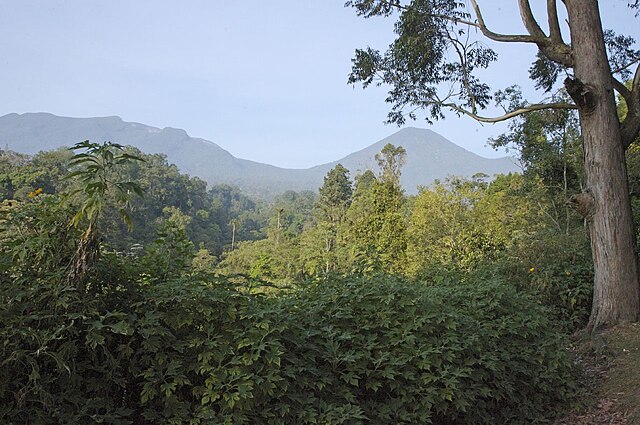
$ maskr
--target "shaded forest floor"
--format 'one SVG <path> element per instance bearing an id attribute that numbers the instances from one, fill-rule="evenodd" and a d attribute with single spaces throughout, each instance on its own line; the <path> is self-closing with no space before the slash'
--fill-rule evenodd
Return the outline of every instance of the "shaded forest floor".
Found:
<path id="1" fill-rule="evenodd" d="M 572 412 L 554 423 L 554 425 L 631 425 L 640 424 L 640 323 L 622 326 L 604 332 L 601 338 L 594 342 L 579 341 L 573 349 L 576 361 L 580 363 L 584 370 L 585 391 Z"/>

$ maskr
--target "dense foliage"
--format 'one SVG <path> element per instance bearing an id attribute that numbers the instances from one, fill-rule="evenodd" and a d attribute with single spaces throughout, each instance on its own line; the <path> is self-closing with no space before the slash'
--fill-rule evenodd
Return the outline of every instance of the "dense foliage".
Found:
<path id="1" fill-rule="evenodd" d="M 397 38 L 384 54 L 371 48 L 356 51 L 350 82 L 391 85 L 389 121 L 400 123 L 417 115 L 407 107 L 427 108 L 428 120 L 440 119 L 447 108 L 483 120 L 476 113 L 494 100 L 506 110 L 531 109 L 511 123 L 510 132 L 491 141 L 494 146 L 516 150 L 523 174 L 450 179 L 422 188 L 417 196 L 407 198 L 399 184 L 405 149 L 387 144 L 375 158 L 381 173 L 367 171 L 352 180 L 341 164 L 329 172 L 318 194 L 285 192 L 272 205 L 257 204 L 229 186 L 207 187 L 203 181 L 182 174 L 163 157 L 108 143 L 80 143 L 76 155 L 64 150 L 28 156 L 0 150 L 0 422 L 10 424 L 321 424 L 524 424 L 548 422 L 575 393 L 575 371 L 567 352 L 566 333 L 584 326 L 592 300 L 593 260 L 597 261 L 595 311 L 610 304 L 601 290 L 621 280 L 607 267 L 619 260 L 618 269 L 632 269 L 629 296 L 638 291 L 630 237 L 618 244 L 632 224 L 606 225 L 592 214 L 621 218 L 628 212 L 620 147 L 630 145 L 627 156 L 635 218 L 640 217 L 640 152 L 637 145 L 637 85 L 618 83 L 620 128 L 599 112 L 610 110 L 611 102 L 596 104 L 586 70 L 607 61 L 589 59 L 603 40 L 617 75 L 628 79 L 632 39 L 605 32 L 604 37 L 563 45 L 553 1 L 549 2 L 549 37 L 537 26 L 526 1 L 520 3 L 528 31 L 541 51 L 530 72 L 539 87 L 549 91 L 564 68 L 576 71 L 565 81 L 567 92 L 554 95 L 554 111 L 526 102 L 514 86 L 492 96 L 488 86 L 472 75 L 497 59 L 493 50 L 467 37 L 469 28 L 453 28 L 471 18 L 459 0 L 415 0 L 411 2 L 348 0 L 362 16 L 390 15 L 398 8 Z M 584 19 L 598 5 L 566 3 L 572 27 L 599 30 Z M 574 112 L 564 110 L 570 96 L 582 110 L 583 141 Z M 507 37 L 487 31 L 476 7 L 479 31 L 493 40 Z M 454 83 L 444 101 L 437 95 L 443 81 Z M 599 139 L 607 139 L 616 150 L 599 148 Z M 596 316 L 595 327 L 613 322 Z M 602 87 L 611 92 L 608 69 Z M 606 204 L 601 195 L 608 192 L 616 195 Z M 617 175 L 598 176 L 603 169 Z"/>
<path id="2" fill-rule="evenodd" d="M 515 144 L 522 148 L 520 160 L 543 180 L 553 177 L 544 171 L 556 171 L 566 157 L 558 154 L 583 145 L 583 158 L 571 165 L 581 165 L 581 174 L 570 174 L 570 164 L 564 160 L 564 183 L 585 181 L 579 192 L 568 200 L 589 225 L 585 226 L 591 241 L 594 283 L 593 302 L 588 328 L 593 332 L 625 322 L 636 322 L 640 316 L 640 294 L 637 243 L 625 162 L 625 152 L 640 136 L 640 67 L 634 38 L 603 29 L 599 2 L 547 1 L 546 15 L 534 14 L 531 1 L 517 1 L 523 28 L 510 34 L 496 32 L 494 27 L 486 22 L 481 10 L 482 2 L 451 0 L 348 0 L 345 5 L 355 8 L 357 14 L 366 18 L 377 16 L 394 17 L 393 40 L 384 51 L 371 47 L 356 50 L 348 83 L 386 87 L 388 91 L 385 101 L 391 105 L 387 121 L 401 125 L 421 114 L 430 123 L 445 117 L 445 111 L 487 123 L 524 119 L 525 123 L 517 122 L 518 131 L 496 141 L 498 145 Z M 527 44 L 537 47 L 536 55 L 528 74 L 537 89 L 551 94 L 536 104 L 524 101 L 512 87 L 494 92 L 482 72 L 499 57 L 486 41 L 510 44 Z M 571 137 L 566 117 L 575 119 L 581 138 Z M 614 101 L 614 92 L 625 102 L 629 113 L 622 114 Z M 638 1 L 627 3 L 632 8 L 638 8 Z M 562 25 L 559 16 L 565 16 L 567 25 Z M 500 113 L 491 110 L 493 101 Z M 556 123 L 546 114 L 559 119 Z M 557 86 L 562 76 L 563 86 Z"/>
<path id="3" fill-rule="evenodd" d="M 237 189 L 226 185 L 213 186 L 207 190 L 205 181 L 179 173 L 177 167 L 167 163 L 166 156 L 159 154 L 144 154 L 135 148 L 127 147 L 122 153 L 128 157 L 140 157 L 142 161 L 130 161 L 114 164 L 113 178 L 122 182 L 135 182 L 144 194 L 144 199 L 131 199 L 129 211 L 132 227 L 131 232 L 121 219 L 115 196 L 108 196 L 104 199 L 108 206 L 100 219 L 107 230 L 104 235 L 108 244 L 121 251 L 128 251 L 153 242 L 157 227 L 172 215 L 172 209 L 177 209 L 189 217 L 185 230 L 188 237 L 197 247 L 201 245 L 213 255 L 218 256 L 231 244 L 234 237 L 236 241 L 254 240 L 264 237 L 263 229 L 267 218 L 262 205 L 248 198 Z M 76 180 L 64 178 L 73 168 L 70 163 L 71 151 L 65 149 L 56 151 L 39 153 L 32 157 L 0 150 L 0 200 L 28 200 L 31 194 L 62 194 L 79 188 Z"/>
<path id="4" fill-rule="evenodd" d="M 283 423 L 428 423 L 444 424 L 465 423 L 532 423 L 553 413 L 553 405 L 569 398 L 573 390 L 570 362 L 561 348 L 563 343 L 543 310 L 510 287 L 499 282 L 482 282 L 454 283 L 443 286 L 426 286 L 422 283 L 413 284 L 387 278 L 362 278 L 328 281 L 306 287 L 281 301 L 292 320 L 285 336 L 283 368 L 291 379 L 285 399 L 287 406 L 301 406 L 302 411 L 292 410 Z"/>
<path id="5" fill-rule="evenodd" d="M 534 423 L 547 421 L 576 391 L 573 367 L 568 357 L 563 332 L 584 326 L 591 300 L 592 263 L 581 219 L 569 210 L 558 208 L 559 200 L 570 195 L 576 180 L 566 185 L 553 167 L 566 167 L 572 161 L 548 161 L 524 174 L 439 182 L 408 199 L 397 184 L 404 153 L 391 145 L 378 158 L 389 165 L 379 176 L 367 171 L 351 182 L 346 169 L 338 166 L 328 174 L 320 194 L 288 192 L 261 209 L 229 187 L 207 189 L 196 180 L 179 174 L 161 158 L 104 144 L 88 150 L 88 155 L 139 155 L 144 161 L 123 157 L 123 163 L 79 162 L 63 151 L 28 158 L 5 152 L 1 158 L 6 192 L 0 213 L 0 423 L 177 423 L 280 424 L 301 423 L 425 423 L 448 424 Z M 95 254 L 83 274 L 69 274 L 89 227 L 95 230 Z M 144 198 L 117 198 L 118 182 L 136 181 L 145 192 Z M 214 251 L 209 250 L 215 224 L 236 230 Z M 49 164 L 60 159 L 60 168 L 49 172 L 50 186 L 41 186 L 40 156 Z M 90 190 L 102 166 L 114 172 L 98 193 Z M 117 207 L 133 219 L 131 234 L 120 220 Z M 100 205 L 95 217 L 77 214 L 89 205 Z M 70 167 L 81 180 L 63 178 Z M 145 229 L 145 236 L 136 236 L 137 224 Z M 85 165 L 97 163 L 96 175 Z"/>
<path id="6" fill-rule="evenodd" d="M 307 285 L 274 298 L 251 294 L 241 285 L 190 270 L 171 278 L 160 279 L 133 258 L 104 252 L 83 290 L 66 282 L 63 265 L 73 253 L 73 236 L 46 232 L 57 218 L 72 216 L 49 198 L 43 198 L 5 216 L 4 226 L 15 226 L 30 219 L 26 237 L 2 249 L 1 322 L 0 419 L 7 424 L 154 423 L 288 424 L 293 423 L 493 423 L 497 420 L 528 424 L 553 414 L 553 406 L 568 399 L 574 391 L 572 367 L 563 346 L 565 342 L 542 307 L 500 281 L 456 283 L 438 286 L 382 277 L 334 279 Z M 34 266 L 31 255 L 61 242 L 67 247 Z"/>

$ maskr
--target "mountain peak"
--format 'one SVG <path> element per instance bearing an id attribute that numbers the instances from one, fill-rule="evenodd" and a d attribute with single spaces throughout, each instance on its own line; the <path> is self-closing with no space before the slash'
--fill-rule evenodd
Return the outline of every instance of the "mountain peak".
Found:
<path id="1" fill-rule="evenodd" d="M 161 132 L 170 137 L 175 137 L 181 139 L 188 139 L 190 138 L 186 131 L 184 129 L 180 129 L 171 127 L 164 127 Z"/>
<path id="2" fill-rule="evenodd" d="M 394 133 L 395 134 L 427 134 L 431 133 L 436 134 L 438 134 L 429 129 L 417 127 L 409 126 L 405 127 L 402 127 L 401 129 Z"/>
<path id="3" fill-rule="evenodd" d="M 306 169 L 285 169 L 236 158 L 213 142 L 190 137 L 185 130 L 169 127 L 161 129 L 137 123 L 126 122 L 117 116 L 90 118 L 75 118 L 61 117 L 46 113 L 30 113 L 26 114 L 10 114 L 0 117 L 0 145 L 22 153 L 33 154 L 39 151 L 55 149 L 62 146 L 70 146 L 82 140 L 110 141 L 121 144 L 134 146 L 146 153 L 162 153 L 183 172 L 199 177 L 211 184 L 232 184 L 254 196 L 268 198 L 288 190 L 316 190 L 321 186 L 326 173 L 339 162 L 351 171 L 352 176 L 370 169 L 377 173 L 376 155 L 387 142 L 404 147 L 407 152 L 407 160 L 402 172 L 402 184 L 408 193 L 416 193 L 418 186 L 429 185 L 436 179 L 443 179 L 451 175 L 470 177 L 480 171 L 488 175 L 517 171 L 515 164 L 507 158 L 497 159 L 483 158 L 456 145 L 437 133 L 425 128 L 405 127 L 366 148 L 333 162 Z"/>

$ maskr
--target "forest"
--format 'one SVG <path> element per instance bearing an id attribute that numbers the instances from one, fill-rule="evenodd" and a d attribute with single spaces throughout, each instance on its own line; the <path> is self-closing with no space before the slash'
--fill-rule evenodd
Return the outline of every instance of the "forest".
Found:
<path id="1" fill-rule="evenodd" d="M 148 155 L 135 149 L 110 143 L 81 142 L 71 149 L 43 152 L 31 157 L 4 150 L 0 156 L 0 231 L 2 367 L 0 371 L 1 422 L 5 423 L 370 423 L 530 423 L 551 419 L 580 392 L 579 373 L 565 349 L 569 334 L 586 326 L 592 299 L 593 266 L 584 219 L 566 202 L 582 188 L 581 140 L 574 114 L 566 111 L 539 111 L 513 122 L 511 131 L 491 141 L 496 146 L 508 146 L 523 166 L 523 173 L 495 176 L 477 175 L 468 180 L 453 177 L 422 188 L 417 196 L 406 196 L 399 183 L 406 154 L 402 146 L 387 145 L 376 157 L 380 168 L 352 177 L 341 164 L 329 171 L 319 192 L 286 192 L 270 203 L 253 201 L 230 186 L 212 186 L 181 173 L 160 154 Z M 633 205 L 640 208 L 640 151 L 634 144 L 628 156 Z"/>
<path id="2" fill-rule="evenodd" d="M 29 155 L 0 150 L 0 424 L 502 424 L 579 423 L 558 419 L 579 407 L 599 371 L 577 347 L 583 340 L 598 348 L 607 330 L 637 322 L 640 309 L 637 260 L 640 213 L 640 52 L 633 50 L 634 39 L 602 29 L 597 0 L 563 1 L 570 28 L 561 25 L 555 0 L 546 1 L 548 29 L 541 29 L 527 0 L 518 2 L 526 34 L 502 34 L 489 30 L 476 1 L 432 0 L 351 0 L 346 3 L 364 18 L 398 15 L 394 41 L 385 52 L 371 48 L 356 50 L 348 83 L 388 86 L 389 122 L 401 125 L 424 111 L 428 123 L 443 118 L 446 110 L 487 123 L 509 119 L 508 131 L 488 141 L 494 147 L 507 149 L 523 167 L 521 173 L 463 179 L 452 176 L 420 188 L 418 195 L 407 195 L 400 184 L 406 149 L 388 143 L 376 156 L 377 168 L 354 175 L 340 164 L 328 172 L 318 192 L 284 192 L 271 202 L 253 200 L 231 185 L 210 186 L 181 172 L 163 156 L 108 141 L 86 140 L 66 149 Z M 540 51 L 528 75 L 548 97 L 541 103 L 528 102 L 517 85 L 493 93 L 477 74 L 497 59 L 494 51 L 470 37 L 471 32 L 498 43 L 531 43 Z M 637 396 L 637 368 L 629 368 L 627 392 Z M 637 399 L 623 412 L 624 420 L 640 420 Z M 480 113 L 492 103 L 505 114 L 490 118 Z M 639 359 L 637 344 L 620 350 L 627 359 Z M 637 14 L 640 6 L 636 0 L 622 2 Z M 599 410 L 608 410 L 618 399 L 601 402 Z M 447 95 L 439 96 L 444 83 L 450 84 Z"/>

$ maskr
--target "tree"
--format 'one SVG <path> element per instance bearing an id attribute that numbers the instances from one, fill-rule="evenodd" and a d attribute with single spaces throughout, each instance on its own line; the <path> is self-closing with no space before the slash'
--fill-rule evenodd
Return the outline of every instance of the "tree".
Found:
<path id="1" fill-rule="evenodd" d="M 356 51 L 349 83 L 361 82 L 365 87 L 373 83 L 391 85 L 388 101 L 393 104 L 388 120 L 401 124 L 407 117 L 415 119 L 417 109 L 427 110 L 427 120 L 443 119 L 445 109 L 484 122 L 497 122 L 534 111 L 550 109 L 577 109 L 584 144 L 585 189 L 575 200 L 575 206 L 588 222 L 595 270 L 593 307 L 588 328 L 594 331 L 609 325 L 637 320 L 640 313 L 640 286 L 625 163 L 625 151 L 640 131 L 640 53 L 632 49 L 633 39 L 602 30 L 598 0 L 564 0 L 561 4 L 566 9 L 570 31 L 570 44 L 564 41 L 556 0 L 547 0 L 548 34 L 544 31 L 536 19 L 528 0 L 517 0 L 526 33 L 515 35 L 500 34 L 488 29 L 477 0 L 471 0 L 472 14 L 465 9 L 465 3 L 457 0 L 351 0 L 346 3 L 356 8 L 360 16 L 400 14 L 395 30 L 398 36 L 384 54 L 371 48 Z M 538 47 L 538 56 L 528 72 L 538 88 L 550 92 L 561 74 L 569 75 L 563 82 L 572 102 L 554 101 L 526 105 L 497 117 L 482 116 L 479 111 L 488 107 L 492 99 L 490 87 L 479 79 L 476 72 L 488 66 L 498 58 L 495 52 L 473 37 L 476 30 L 489 40 L 506 43 L 529 43 Z M 622 96 L 628 105 L 628 113 L 621 123 L 617 118 L 614 90 Z M 632 76 L 631 89 L 619 81 Z M 639 2 L 633 1 L 628 4 L 636 9 Z M 635 65 L 635 74 L 629 71 Z"/>
<path id="2" fill-rule="evenodd" d="M 190 270 L 195 254 L 194 246 L 187 236 L 186 230 L 193 219 L 176 207 L 164 207 L 163 216 L 159 221 L 157 228 L 157 238 L 147 249 L 142 261 L 148 275 L 153 276 L 156 281 L 160 282 L 180 276 Z"/>
<path id="3" fill-rule="evenodd" d="M 405 164 L 406 158 L 406 150 L 400 146 L 397 147 L 389 143 L 387 143 L 380 152 L 374 155 L 380 169 L 380 176 L 381 180 L 396 185 L 400 185 L 401 168 Z"/>
<path id="4" fill-rule="evenodd" d="M 510 174 L 503 176 L 499 176 L 490 184 L 470 180 L 452 179 L 442 183 L 438 182 L 429 188 L 422 188 L 416 198 L 411 213 L 408 232 L 407 263 L 407 274 L 414 276 L 421 276 L 437 267 L 443 267 L 447 269 L 469 271 L 481 265 L 494 261 L 519 239 L 528 239 L 540 229 L 542 211 L 534 205 L 533 196 L 523 197 L 522 192 L 525 184 L 523 176 L 519 174 Z"/>
<path id="5" fill-rule="evenodd" d="M 352 192 L 352 183 L 348 177 L 349 171 L 342 164 L 338 164 L 334 168 L 330 170 L 324 178 L 323 186 L 319 190 L 319 197 L 317 205 L 322 214 L 332 221 L 340 219 L 341 211 L 348 206 L 351 200 Z"/>
<path id="6" fill-rule="evenodd" d="M 0 150 L 0 199 L 28 199 L 28 194 L 39 189 L 44 194 L 62 193 L 70 183 L 64 178 L 68 172 L 68 164 L 72 154 L 68 149 L 62 148 L 55 151 L 41 152 L 32 157 L 10 151 Z"/>
<path id="7" fill-rule="evenodd" d="M 543 188 L 543 193 L 546 203 L 552 208 L 543 208 L 548 212 L 547 216 L 558 230 L 568 235 L 572 226 L 579 224 L 582 228 L 582 221 L 574 220 L 578 216 L 570 212 L 570 197 L 579 193 L 583 187 L 583 159 L 582 144 L 576 112 L 572 110 L 551 109 L 531 112 L 514 118 L 509 122 L 509 132 L 488 141 L 493 148 L 505 147 L 509 150 L 515 150 L 523 168 L 526 179 L 533 185 L 532 189 Z M 515 86 L 504 91 L 511 97 L 511 109 L 526 107 L 526 103 Z M 565 92 L 560 96 L 566 96 Z"/>
<path id="8" fill-rule="evenodd" d="M 109 142 L 101 143 L 92 143 L 87 140 L 76 144 L 70 149 L 75 150 L 84 150 L 84 152 L 76 154 L 71 158 L 70 166 L 77 169 L 67 176 L 73 178 L 77 177 L 81 183 L 81 187 L 73 192 L 81 197 L 81 206 L 70 222 L 71 226 L 77 227 L 86 220 L 86 227 L 80 239 L 75 253 L 70 265 L 67 278 L 69 282 L 80 283 L 96 261 L 100 251 L 99 230 L 99 222 L 108 199 L 108 193 L 114 193 L 119 213 L 128 226 L 132 227 L 132 220 L 127 210 L 132 194 L 143 197 L 143 192 L 137 183 L 130 181 L 120 181 L 115 171 L 117 165 L 133 161 L 142 161 L 139 157 L 123 152 L 123 146 Z"/>
<path id="9" fill-rule="evenodd" d="M 316 193 L 309 191 L 305 191 L 297 192 L 289 190 L 278 196 L 272 206 L 272 216 L 269 222 L 267 234 L 278 243 L 291 239 L 299 237 L 308 224 L 313 214 L 313 208 L 315 201 Z"/>
<path id="10" fill-rule="evenodd" d="M 375 175 L 370 171 L 356 177 L 356 186 L 351 204 L 348 210 L 344 225 L 346 237 L 353 257 L 351 261 L 353 270 L 361 272 L 373 272 L 400 273 L 404 271 L 406 254 L 407 238 L 405 212 L 405 200 L 399 181 L 401 161 L 397 159 L 404 157 L 404 148 L 396 148 L 392 145 L 388 145 L 375 157 L 390 159 L 387 164 L 394 163 L 393 167 L 389 166 L 386 170 L 394 170 L 384 175 L 384 165 L 381 171 L 380 179 L 376 179 Z"/>
<path id="11" fill-rule="evenodd" d="M 324 179 L 324 184 L 319 190 L 319 196 L 316 206 L 316 221 L 315 232 L 318 237 L 322 239 L 324 243 L 323 252 L 325 273 L 332 271 L 336 271 L 338 261 L 335 254 L 339 238 L 339 231 L 347 210 L 351 202 L 353 192 L 352 187 L 352 183 L 348 176 L 349 172 L 343 165 L 339 164 L 328 172 Z"/>

